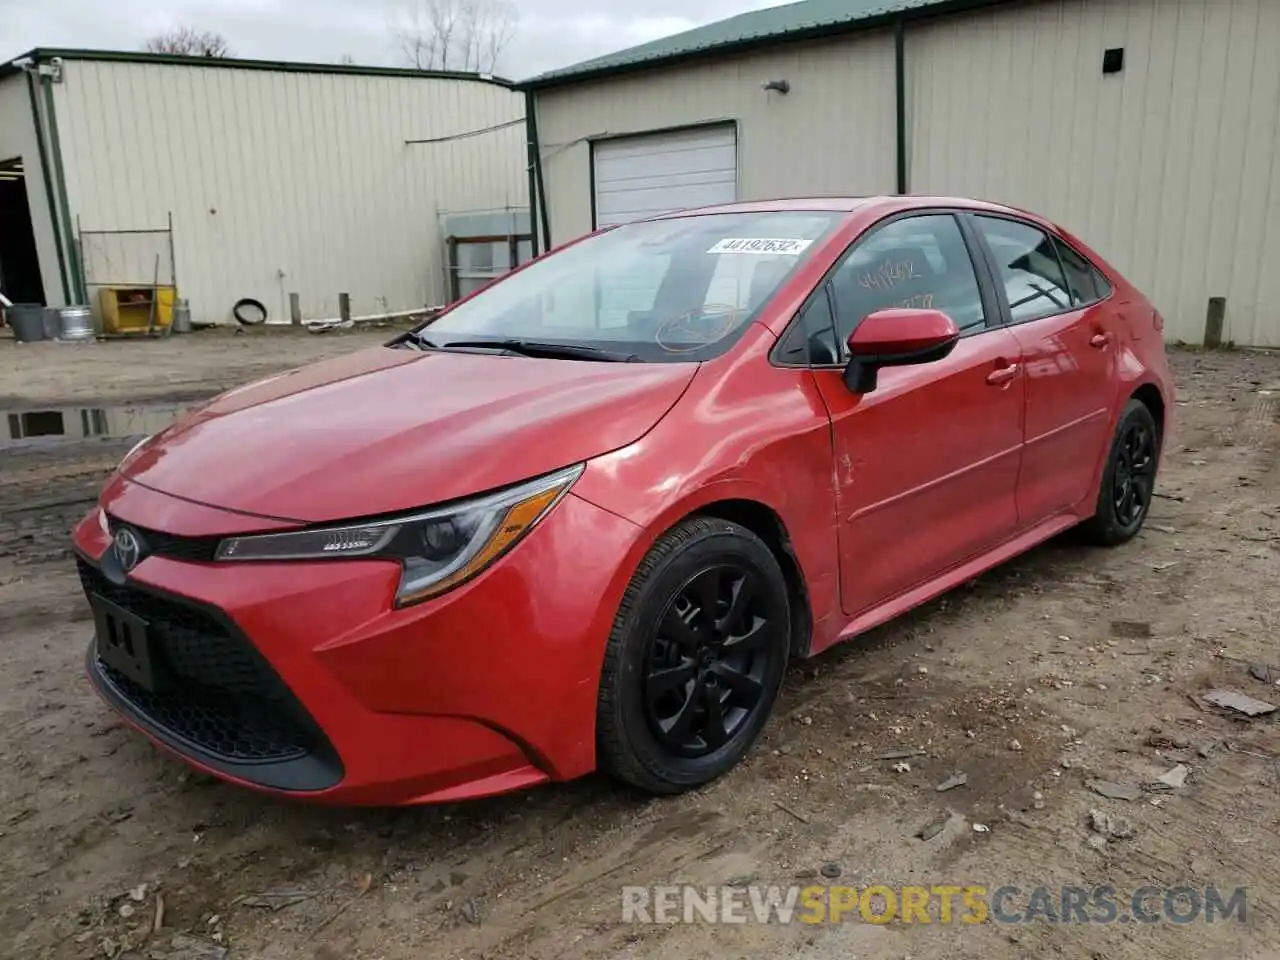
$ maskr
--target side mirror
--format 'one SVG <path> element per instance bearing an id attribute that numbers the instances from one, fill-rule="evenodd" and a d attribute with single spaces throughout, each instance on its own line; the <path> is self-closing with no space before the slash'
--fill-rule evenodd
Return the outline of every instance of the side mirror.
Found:
<path id="1" fill-rule="evenodd" d="M 952 319 L 941 311 L 928 309 L 890 308 L 874 312 L 866 317 L 850 335 L 847 342 L 849 360 L 844 372 L 844 381 L 851 391 L 862 394 L 873 391 L 877 384 L 877 372 L 881 367 L 921 364 L 943 359 L 951 352 L 959 338 L 959 331 Z"/>

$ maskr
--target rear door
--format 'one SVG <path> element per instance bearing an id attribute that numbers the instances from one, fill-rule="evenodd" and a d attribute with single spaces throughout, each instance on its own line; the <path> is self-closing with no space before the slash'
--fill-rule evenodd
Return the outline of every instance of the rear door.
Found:
<path id="1" fill-rule="evenodd" d="M 1111 433 L 1110 417 L 1116 386 L 1117 324 L 1091 286 L 1088 295 L 1079 276 L 1064 270 L 1058 239 L 1033 224 L 1014 218 L 978 215 L 971 217 L 990 257 L 1001 300 L 1001 309 L 1009 330 L 1020 345 L 1026 380 L 1026 437 L 1017 492 L 1018 511 L 1024 528 L 1070 509 L 1091 495 L 1098 459 Z"/>
<path id="2" fill-rule="evenodd" d="M 804 319 L 811 330 L 834 324 L 833 344 L 841 350 L 852 330 L 871 312 L 893 306 L 936 308 L 949 314 L 963 335 L 951 355 L 935 363 L 881 369 L 877 389 L 863 396 L 845 386 L 839 365 L 814 371 L 832 422 L 843 606 L 852 616 L 893 598 L 1012 537 L 1018 523 L 1015 494 L 1022 438 L 1023 389 L 1017 338 L 1001 325 L 993 292 L 980 287 L 971 253 L 956 217 L 948 212 L 932 212 L 893 220 L 858 239 L 813 301 Z"/>

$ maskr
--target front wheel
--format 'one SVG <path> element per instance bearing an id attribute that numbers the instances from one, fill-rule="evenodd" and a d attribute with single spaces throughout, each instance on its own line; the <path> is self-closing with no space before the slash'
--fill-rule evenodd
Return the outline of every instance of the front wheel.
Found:
<path id="1" fill-rule="evenodd" d="M 1141 401 L 1130 399 L 1119 421 L 1102 478 L 1095 514 L 1081 526 L 1088 539 L 1099 545 L 1109 546 L 1121 544 L 1133 538 L 1140 530 L 1146 518 L 1154 492 L 1160 448 L 1158 428 L 1150 411 Z"/>
<path id="2" fill-rule="evenodd" d="M 738 763 L 758 738 L 776 698 L 786 669 L 790 639 L 790 608 L 785 578 L 775 557 L 761 539 L 742 526 L 714 518 L 697 517 L 681 523 L 659 539 L 639 567 L 625 593 L 606 650 L 598 702 L 597 747 L 600 766 L 622 780 L 653 793 L 676 793 L 707 783 Z"/>

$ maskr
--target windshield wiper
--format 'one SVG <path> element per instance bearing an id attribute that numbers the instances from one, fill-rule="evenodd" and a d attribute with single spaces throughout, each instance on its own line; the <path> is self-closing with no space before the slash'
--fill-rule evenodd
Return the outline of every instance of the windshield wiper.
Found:
<path id="1" fill-rule="evenodd" d="M 552 343 L 518 339 L 495 339 L 491 340 L 454 340 L 437 346 L 421 340 L 424 345 L 439 349 L 490 349 L 515 353 L 531 357 L 560 358 L 612 362 L 634 362 L 640 360 L 639 356 L 582 345 Z"/>
<path id="2" fill-rule="evenodd" d="M 417 333 L 409 332 L 392 341 L 387 345 L 393 348 L 407 348 L 420 351 L 431 348 L 434 348 L 434 344 L 422 337 Z"/>

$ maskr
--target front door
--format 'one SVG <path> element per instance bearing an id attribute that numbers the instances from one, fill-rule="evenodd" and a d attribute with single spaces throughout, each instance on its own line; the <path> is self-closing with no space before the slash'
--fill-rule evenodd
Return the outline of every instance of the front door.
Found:
<path id="1" fill-rule="evenodd" d="M 1080 255 L 1039 228 L 1018 220 L 978 215 L 973 221 L 992 255 L 1007 306 L 1010 330 L 1020 344 L 1026 378 L 1026 438 L 1017 498 L 1023 525 L 1030 525 L 1073 508 L 1092 495 L 1101 450 L 1106 451 L 1116 384 L 1115 367 L 1118 346 L 1116 324 L 1095 283 L 1100 280 Z"/>
<path id="2" fill-rule="evenodd" d="M 832 422 L 835 483 L 837 494 L 843 608 L 851 617 L 899 595 L 1010 538 L 1018 527 L 1015 491 L 1021 450 L 1024 388 L 1018 341 L 999 325 L 993 299 L 980 291 L 969 249 L 956 219 L 947 212 L 893 220 L 858 241 L 831 277 L 827 288 L 838 344 L 843 345 L 858 322 L 872 311 L 892 306 L 932 307 L 947 312 L 961 329 L 962 338 L 948 358 L 927 365 L 882 368 L 876 390 L 864 395 L 852 394 L 835 368 L 814 371 Z"/>

